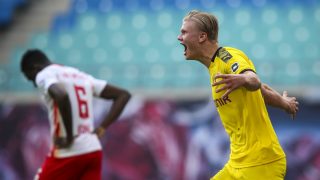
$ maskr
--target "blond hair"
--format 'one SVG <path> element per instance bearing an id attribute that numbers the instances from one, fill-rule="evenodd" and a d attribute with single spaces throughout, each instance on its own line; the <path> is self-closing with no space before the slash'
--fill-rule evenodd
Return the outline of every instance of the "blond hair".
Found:
<path id="1" fill-rule="evenodd" d="M 208 13 L 195 10 L 191 10 L 184 18 L 184 20 L 190 20 L 195 21 L 199 29 L 200 30 L 206 33 L 207 33 L 208 38 L 211 40 L 218 41 L 218 33 L 219 29 L 218 22 L 217 18 L 213 15 Z"/>

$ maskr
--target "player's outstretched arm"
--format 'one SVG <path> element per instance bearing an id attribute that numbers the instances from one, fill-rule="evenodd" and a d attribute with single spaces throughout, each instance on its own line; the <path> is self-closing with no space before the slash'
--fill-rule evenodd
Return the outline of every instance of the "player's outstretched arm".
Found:
<path id="1" fill-rule="evenodd" d="M 233 91 L 238 88 L 242 86 L 246 88 L 247 90 L 251 91 L 255 91 L 259 89 L 261 85 L 261 83 L 257 75 L 252 71 L 246 71 L 240 74 L 220 74 L 218 73 L 214 78 L 214 82 L 211 86 L 215 86 L 223 84 L 223 86 L 216 90 L 217 93 L 221 91 L 226 90 L 226 91 L 223 96 L 223 97 L 227 96 Z"/>
<path id="2" fill-rule="evenodd" d="M 284 110 L 288 113 L 292 115 L 293 120 L 298 110 L 298 106 L 299 104 L 296 98 L 294 97 L 289 97 L 286 91 L 284 91 L 282 96 L 276 91 L 266 84 L 262 84 L 261 89 L 262 94 L 264 98 L 265 103 L 268 105 L 279 108 Z"/>
<path id="3" fill-rule="evenodd" d="M 49 94 L 57 105 L 61 114 L 64 126 L 67 134 L 67 138 L 58 137 L 54 137 L 54 144 L 55 144 L 57 148 L 67 148 L 72 144 L 73 140 L 72 124 L 72 120 L 71 105 L 69 97 L 65 89 L 61 84 L 55 83 L 50 86 L 48 90 Z"/>
<path id="4" fill-rule="evenodd" d="M 104 119 L 101 124 L 95 131 L 95 133 L 99 136 L 97 137 L 102 137 L 106 129 L 107 128 L 118 118 L 125 107 L 131 96 L 131 94 L 127 91 L 118 87 L 111 85 L 108 84 L 102 91 L 100 95 L 101 98 L 113 100 L 113 103 L 109 112 Z"/>

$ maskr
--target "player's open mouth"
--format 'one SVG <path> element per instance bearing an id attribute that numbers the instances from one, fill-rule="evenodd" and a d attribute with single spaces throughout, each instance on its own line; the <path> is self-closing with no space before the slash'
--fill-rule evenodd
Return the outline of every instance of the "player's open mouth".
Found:
<path id="1" fill-rule="evenodd" d="M 185 44 L 181 43 L 180 44 L 184 46 L 184 55 L 186 55 L 187 46 Z"/>

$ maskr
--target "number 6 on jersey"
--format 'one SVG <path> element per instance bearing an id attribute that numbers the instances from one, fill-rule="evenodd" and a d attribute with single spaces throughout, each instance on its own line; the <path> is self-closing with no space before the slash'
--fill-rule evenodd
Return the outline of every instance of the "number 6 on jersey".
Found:
<path id="1" fill-rule="evenodd" d="M 80 98 L 86 95 L 86 92 L 84 87 L 75 85 L 74 88 L 75 90 L 78 103 L 79 117 L 85 120 L 86 119 L 89 117 L 88 102 L 84 99 Z"/>

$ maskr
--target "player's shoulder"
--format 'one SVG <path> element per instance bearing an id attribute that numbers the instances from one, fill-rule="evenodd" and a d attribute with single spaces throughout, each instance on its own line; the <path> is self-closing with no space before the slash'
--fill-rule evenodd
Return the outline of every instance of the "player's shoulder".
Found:
<path id="1" fill-rule="evenodd" d="M 227 51 L 235 57 L 239 56 L 246 57 L 248 56 L 241 50 L 233 47 L 226 47 Z"/>
<path id="2" fill-rule="evenodd" d="M 47 66 L 40 71 L 37 75 L 37 77 L 42 77 L 46 78 L 45 77 L 53 74 L 57 71 L 56 67 L 52 64 L 48 66 Z"/>
<path id="3" fill-rule="evenodd" d="M 58 64 L 52 64 L 44 68 L 41 72 L 50 73 L 55 73 L 61 71 L 66 68 L 66 66 Z"/>
<path id="4" fill-rule="evenodd" d="M 93 77 L 93 76 L 75 67 L 68 66 L 64 66 L 64 70 L 61 72 L 64 74 L 68 74 L 73 76 L 74 77 L 80 78 L 84 80 L 85 79 L 92 79 Z"/>
<path id="5" fill-rule="evenodd" d="M 82 72 L 78 69 L 74 67 L 68 66 L 63 66 L 63 71 L 65 71 L 75 73 L 79 73 Z"/>
<path id="6" fill-rule="evenodd" d="M 78 74 L 85 74 L 77 68 L 76 67 L 68 66 L 58 64 L 55 64 L 51 65 L 51 66 L 49 70 L 50 71 L 58 73 L 63 73 Z"/>
<path id="7" fill-rule="evenodd" d="M 245 53 L 239 49 L 232 47 L 222 47 L 219 51 L 218 55 L 220 59 L 226 63 L 227 63 L 232 59 L 246 58 L 247 57 Z"/>
<path id="8" fill-rule="evenodd" d="M 218 49 L 217 56 L 219 58 L 224 62 L 227 63 L 229 60 L 233 58 L 232 54 L 230 53 L 232 52 L 230 52 L 228 47 L 222 47 Z"/>
<path id="9" fill-rule="evenodd" d="M 245 54 L 243 51 L 237 48 L 231 47 L 223 47 L 225 51 L 226 51 L 231 54 L 231 55 L 236 56 L 239 54 Z"/>
<path id="10" fill-rule="evenodd" d="M 37 76 L 44 78 L 52 76 L 58 76 L 59 74 L 68 73 L 80 73 L 80 71 L 76 68 L 68 66 L 66 66 L 58 64 L 51 64 L 40 71 Z"/>

